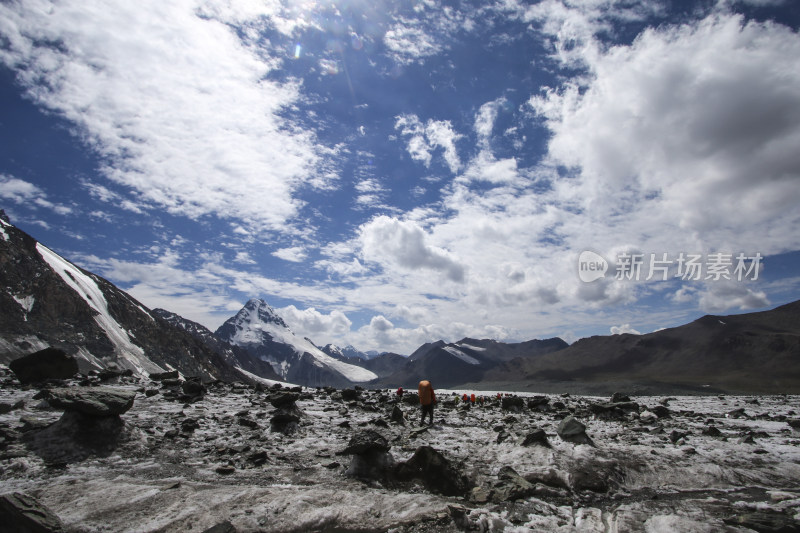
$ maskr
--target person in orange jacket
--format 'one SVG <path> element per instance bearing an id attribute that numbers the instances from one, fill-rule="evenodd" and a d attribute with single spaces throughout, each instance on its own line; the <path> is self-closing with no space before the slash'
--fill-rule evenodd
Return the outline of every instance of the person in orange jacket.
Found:
<path id="1" fill-rule="evenodd" d="M 421 380 L 418 387 L 419 399 L 421 407 L 421 419 L 420 424 L 424 424 L 426 414 L 429 414 L 430 418 L 430 425 L 433 425 L 433 414 L 434 404 L 436 403 L 436 399 L 434 391 L 430 381 L 426 380 Z"/>
<path id="2" fill-rule="evenodd" d="M 476 398 L 475 394 L 473 392 L 470 396 L 470 402 L 473 406 L 475 404 Z"/>

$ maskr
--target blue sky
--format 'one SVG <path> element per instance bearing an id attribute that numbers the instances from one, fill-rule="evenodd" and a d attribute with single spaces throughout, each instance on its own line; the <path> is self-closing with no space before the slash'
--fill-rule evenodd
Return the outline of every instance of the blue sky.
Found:
<path id="1" fill-rule="evenodd" d="M 317 342 L 410 353 L 422 342 L 468 336 L 513 341 L 559 336 L 570 342 L 583 336 L 627 331 L 644 333 L 685 323 L 706 313 L 723 314 L 765 309 L 800 298 L 800 8 L 791 0 L 693 2 L 586 0 L 467 2 L 223 2 L 219 1 L 117 2 L 27 0 L 0 4 L 0 203 L 14 223 L 77 264 L 111 280 L 150 307 L 163 307 L 215 329 L 252 297 L 265 297 L 297 332 Z M 588 249 L 609 263 L 604 278 L 582 281 L 578 257 Z M 698 254 L 703 270 L 697 279 L 683 279 L 679 259 Z M 624 269 L 625 257 L 642 257 L 640 276 Z M 739 255 L 751 271 L 737 280 Z M 648 271 L 654 258 L 668 270 Z"/>

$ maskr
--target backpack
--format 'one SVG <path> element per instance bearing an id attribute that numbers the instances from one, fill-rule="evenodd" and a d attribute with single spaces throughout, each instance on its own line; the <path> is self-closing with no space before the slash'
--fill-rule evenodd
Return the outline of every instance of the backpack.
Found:
<path id="1" fill-rule="evenodd" d="M 424 405 L 428 405 L 432 403 L 433 399 L 433 389 L 430 382 L 426 380 L 422 380 L 419 384 L 418 390 L 420 402 L 420 404 Z"/>

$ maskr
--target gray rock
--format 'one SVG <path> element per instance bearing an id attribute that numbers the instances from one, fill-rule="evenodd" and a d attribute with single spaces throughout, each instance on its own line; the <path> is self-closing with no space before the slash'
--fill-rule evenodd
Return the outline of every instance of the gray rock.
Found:
<path id="1" fill-rule="evenodd" d="M 135 392 L 109 387 L 96 387 L 91 389 L 81 388 L 60 388 L 47 391 L 47 401 L 52 407 L 69 411 L 74 411 L 91 416 L 110 416 L 123 414 L 133 406 Z"/>
<path id="2" fill-rule="evenodd" d="M 69 379 L 79 372 L 77 360 L 63 351 L 55 348 L 47 348 L 11 361 L 8 365 L 21 383 L 26 384 L 46 381 L 50 379 Z"/>
<path id="3" fill-rule="evenodd" d="M 429 446 L 420 446 L 409 460 L 398 465 L 395 471 L 397 478 L 402 481 L 409 481 L 415 479 L 420 480 L 426 488 L 432 492 L 450 496 L 464 496 L 471 490 L 472 486 L 468 478 L 457 466 L 452 463 L 440 452 Z"/>
<path id="4" fill-rule="evenodd" d="M 557 433 L 562 440 L 578 444 L 585 444 L 594 445 L 593 441 L 588 436 L 585 432 L 586 426 L 571 415 L 563 419 L 559 424 L 557 429 Z"/>
<path id="5" fill-rule="evenodd" d="M 546 435 L 545 431 L 541 429 L 536 429 L 525 436 L 522 440 L 520 444 L 523 446 L 530 446 L 537 445 L 547 447 L 551 447 Z"/>
<path id="6" fill-rule="evenodd" d="M 492 501 L 499 503 L 505 501 L 512 501 L 533 495 L 535 491 L 535 485 L 529 482 L 521 476 L 510 466 L 503 466 L 498 473 L 498 483 L 496 483 L 492 492 Z"/>
<path id="7" fill-rule="evenodd" d="M 65 531 L 65 527 L 57 515 L 37 500 L 23 493 L 16 492 L 0 495 L 0 527 L 4 531 L 19 533 L 59 533 Z"/>
<path id="8" fill-rule="evenodd" d="M 351 437 L 346 448 L 337 453 L 341 455 L 363 454 L 372 451 L 376 451 L 383 452 L 387 451 L 391 448 L 386 438 L 376 431 L 368 429 L 354 433 Z"/>

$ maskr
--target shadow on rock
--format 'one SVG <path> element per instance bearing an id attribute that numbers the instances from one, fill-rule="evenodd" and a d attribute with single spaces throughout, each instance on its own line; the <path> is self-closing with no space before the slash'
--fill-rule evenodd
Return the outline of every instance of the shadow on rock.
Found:
<path id="1" fill-rule="evenodd" d="M 398 464 L 395 470 L 395 476 L 400 481 L 420 480 L 427 490 L 437 493 L 450 496 L 464 496 L 471 488 L 471 484 L 466 475 L 440 452 L 429 446 L 420 446 L 409 460 Z"/>

